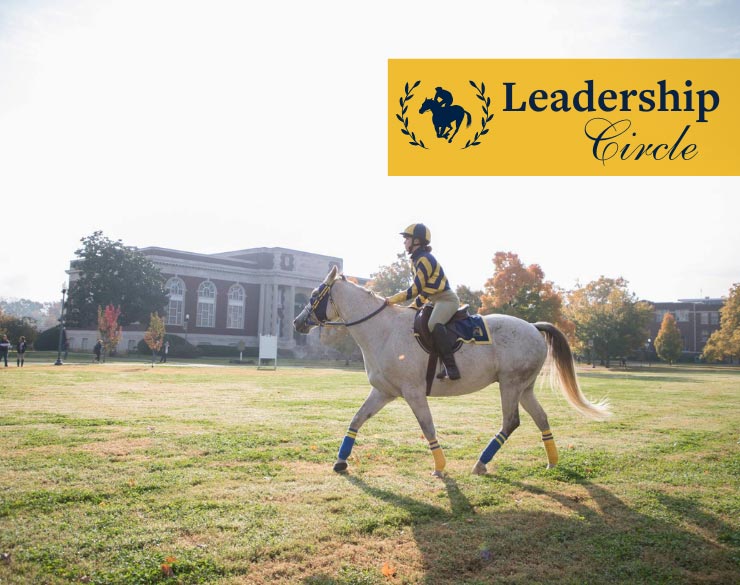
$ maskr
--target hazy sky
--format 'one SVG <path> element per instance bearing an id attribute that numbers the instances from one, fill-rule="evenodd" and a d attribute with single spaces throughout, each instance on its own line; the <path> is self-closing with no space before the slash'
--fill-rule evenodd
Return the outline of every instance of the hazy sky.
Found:
<path id="1" fill-rule="evenodd" d="M 346 273 L 367 276 L 402 250 L 398 232 L 411 222 L 424 221 L 432 230 L 435 250 L 453 284 L 480 288 L 493 271 L 492 258 L 497 250 L 515 251 L 527 263 L 540 263 L 548 279 L 565 288 L 603 276 L 625 276 L 636 295 L 653 300 L 725 295 L 740 278 L 740 178 L 667 178 L 387 177 L 387 59 L 392 58 L 623 58 L 740 58 L 740 3 L 733 0 L 700 1 L 468 2 L 275 2 L 152 0 L 0 0 L 0 232 L 4 249 L 0 262 L 0 296 L 57 301 L 68 265 L 81 238 L 97 229 L 132 246 L 156 246 L 208 253 L 271 245 L 344 257 Z"/>

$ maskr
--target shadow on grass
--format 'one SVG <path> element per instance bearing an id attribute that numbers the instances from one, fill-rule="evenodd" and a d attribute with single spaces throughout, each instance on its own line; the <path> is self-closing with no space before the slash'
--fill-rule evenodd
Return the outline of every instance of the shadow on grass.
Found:
<path id="1" fill-rule="evenodd" d="M 552 492 L 527 483 L 488 476 L 481 479 L 487 489 L 500 489 L 502 482 L 513 493 L 550 501 L 552 511 L 502 510 L 489 509 L 479 514 L 452 476 L 444 479 L 451 509 L 431 505 L 372 485 L 357 477 L 347 476 L 348 483 L 374 498 L 408 512 L 413 518 L 410 528 L 422 558 L 424 577 L 420 582 L 429 585 L 501 583 L 586 583 L 593 584 L 638 583 L 737 583 L 740 567 L 740 544 L 737 532 L 729 525 L 701 509 L 693 501 L 658 493 L 647 514 L 625 503 L 608 490 L 571 471 L 561 474 L 565 486 L 576 487 L 580 495 L 573 495 L 573 489 Z M 305 584 L 342 585 L 358 582 L 377 583 L 381 580 L 336 579 L 322 574 L 305 578 Z"/>

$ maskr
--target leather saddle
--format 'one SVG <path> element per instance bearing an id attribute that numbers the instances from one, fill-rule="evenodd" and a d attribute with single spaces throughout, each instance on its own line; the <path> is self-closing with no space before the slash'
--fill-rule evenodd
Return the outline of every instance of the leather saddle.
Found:
<path id="1" fill-rule="evenodd" d="M 417 341 L 424 351 L 428 353 L 429 357 L 426 374 L 426 395 L 429 396 L 434 378 L 437 365 L 441 357 L 437 351 L 428 324 L 433 308 L 433 304 L 427 304 L 417 311 L 414 321 L 414 334 Z M 445 327 L 450 345 L 454 354 L 462 345 L 462 341 L 458 332 L 454 329 L 449 328 L 451 323 L 467 319 L 470 316 L 468 311 L 469 305 L 466 304 L 460 307 L 448 322 Z M 437 377 L 441 379 L 445 377 L 443 369 Z"/>
<path id="2" fill-rule="evenodd" d="M 414 334 L 418 342 L 424 351 L 431 354 L 436 352 L 432 335 L 429 329 L 428 324 L 433 308 L 433 304 L 427 304 L 417 311 L 414 321 Z M 459 308 L 446 325 L 447 336 L 453 348 L 453 354 L 462 346 L 462 342 L 457 331 L 450 328 L 450 324 L 456 321 L 467 319 L 470 316 L 468 310 L 470 305 L 466 304 Z"/>

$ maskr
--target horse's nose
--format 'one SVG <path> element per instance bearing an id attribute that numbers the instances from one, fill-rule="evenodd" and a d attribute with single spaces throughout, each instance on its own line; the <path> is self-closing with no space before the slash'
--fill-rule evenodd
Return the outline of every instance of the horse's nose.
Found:
<path id="1" fill-rule="evenodd" d="M 304 313 L 306 312 L 303 311 L 294 319 L 293 324 L 295 330 L 300 333 L 303 332 L 304 327 L 306 318 Z"/>

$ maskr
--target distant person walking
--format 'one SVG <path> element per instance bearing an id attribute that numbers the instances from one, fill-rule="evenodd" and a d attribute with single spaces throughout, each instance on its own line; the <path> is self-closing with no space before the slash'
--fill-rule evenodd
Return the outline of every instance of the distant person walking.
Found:
<path id="1" fill-rule="evenodd" d="M 168 353 L 170 344 L 169 341 L 165 341 L 161 349 L 161 354 L 160 363 L 166 363 L 167 361 Z"/>
<path id="2" fill-rule="evenodd" d="M 102 340 L 98 339 L 93 349 L 94 354 L 95 356 L 94 361 L 98 363 L 100 363 L 103 346 Z"/>
<path id="3" fill-rule="evenodd" d="M 4 366 L 8 368 L 8 353 L 10 349 L 11 345 L 7 336 L 8 335 L 3 335 L 0 344 L 0 360 L 4 360 Z"/>
<path id="4" fill-rule="evenodd" d="M 17 348 L 17 367 L 23 367 L 24 363 L 24 358 L 27 347 L 26 339 L 25 336 L 21 336 L 18 343 Z"/>

